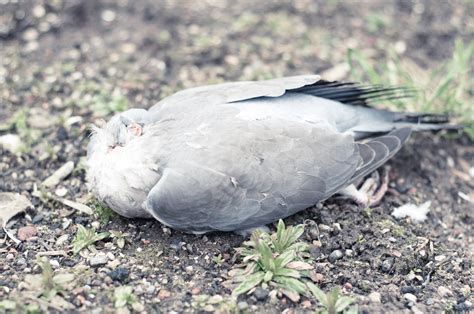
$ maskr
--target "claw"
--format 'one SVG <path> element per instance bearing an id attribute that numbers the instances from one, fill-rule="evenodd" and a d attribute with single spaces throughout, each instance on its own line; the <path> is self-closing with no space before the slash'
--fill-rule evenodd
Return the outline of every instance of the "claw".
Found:
<path id="1" fill-rule="evenodd" d="M 388 183 L 389 181 L 388 172 L 384 167 L 381 176 L 378 171 L 374 172 L 371 177 L 367 178 L 362 184 L 358 190 L 355 185 L 352 184 L 338 193 L 356 202 L 359 206 L 363 207 L 367 207 L 379 204 L 388 190 Z"/>

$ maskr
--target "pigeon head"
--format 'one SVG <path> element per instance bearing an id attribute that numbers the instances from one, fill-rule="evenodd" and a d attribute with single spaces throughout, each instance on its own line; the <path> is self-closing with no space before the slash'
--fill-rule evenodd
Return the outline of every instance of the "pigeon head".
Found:
<path id="1" fill-rule="evenodd" d="M 118 148 L 126 146 L 131 141 L 135 138 L 140 136 L 143 134 L 145 125 L 149 122 L 148 112 L 143 109 L 131 109 L 124 112 L 117 114 L 113 117 L 104 125 L 102 127 L 94 125 L 92 127 L 92 133 L 91 140 L 88 147 L 88 157 L 95 153 L 101 153 L 103 154 L 108 153 Z"/>

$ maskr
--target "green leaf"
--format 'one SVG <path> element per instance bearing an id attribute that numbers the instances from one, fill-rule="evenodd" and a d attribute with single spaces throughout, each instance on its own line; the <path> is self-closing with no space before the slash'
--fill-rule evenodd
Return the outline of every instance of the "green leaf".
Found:
<path id="1" fill-rule="evenodd" d="M 328 300 L 326 295 L 322 290 L 312 283 L 311 282 L 307 282 L 306 285 L 309 289 L 311 293 L 323 306 L 327 308 L 328 306 Z"/>
<path id="2" fill-rule="evenodd" d="M 279 267 L 284 267 L 289 263 L 295 259 L 296 255 L 294 251 L 290 250 L 284 252 L 276 258 L 275 263 L 276 266 Z"/>
<path id="3" fill-rule="evenodd" d="M 250 290 L 254 287 L 261 283 L 265 275 L 263 272 L 258 272 L 256 273 L 251 275 L 243 282 L 237 287 L 233 290 L 232 295 L 234 296 L 238 296 L 245 293 Z"/>
<path id="4" fill-rule="evenodd" d="M 263 279 L 264 282 L 269 282 L 273 277 L 273 272 L 271 271 L 267 271 L 265 274 L 264 278 Z"/>
<path id="5" fill-rule="evenodd" d="M 3 310 L 10 310 L 12 311 L 16 309 L 16 302 L 9 300 L 2 300 L 4 301 L 0 301 L 0 309 Z"/>
<path id="6" fill-rule="evenodd" d="M 335 304 L 335 309 L 336 313 L 341 312 L 343 312 L 348 306 L 354 302 L 354 299 L 350 297 L 343 296 L 338 298 Z"/>
<path id="7" fill-rule="evenodd" d="M 296 278 L 301 278 L 301 277 L 300 273 L 296 270 L 285 268 L 279 268 L 275 270 L 275 276 L 280 276 Z"/>
<path id="8" fill-rule="evenodd" d="M 297 292 L 301 294 L 303 294 L 306 292 L 306 288 L 305 284 L 300 281 L 300 280 L 293 278 L 281 276 L 274 276 L 273 281 L 279 284 L 283 288 Z"/>

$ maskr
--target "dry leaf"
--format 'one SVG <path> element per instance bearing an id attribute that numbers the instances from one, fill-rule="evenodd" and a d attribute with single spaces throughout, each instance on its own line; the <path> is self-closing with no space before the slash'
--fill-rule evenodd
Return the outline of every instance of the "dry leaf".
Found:
<path id="1" fill-rule="evenodd" d="M 285 266 L 288 268 L 296 270 L 312 270 L 313 268 L 313 266 L 307 263 L 300 261 L 294 261 L 289 263 Z"/>
<path id="2" fill-rule="evenodd" d="M 18 244 L 20 241 L 12 234 L 6 229 L 6 225 L 10 219 L 18 214 L 24 212 L 28 208 L 33 207 L 32 203 L 24 196 L 17 193 L 5 192 L 0 194 L 0 223 L 5 232 L 12 240 Z"/>

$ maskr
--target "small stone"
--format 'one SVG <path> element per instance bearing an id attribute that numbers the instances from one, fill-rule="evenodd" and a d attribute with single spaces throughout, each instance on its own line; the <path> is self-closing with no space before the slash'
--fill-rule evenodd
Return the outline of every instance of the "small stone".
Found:
<path id="1" fill-rule="evenodd" d="M 128 278 L 129 274 L 129 270 L 126 268 L 123 267 L 119 267 L 115 269 L 108 273 L 108 276 L 112 279 L 116 281 L 122 282 L 122 283 Z"/>
<path id="2" fill-rule="evenodd" d="M 171 292 L 165 289 L 161 289 L 158 294 L 158 298 L 161 300 L 163 300 L 170 297 L 171 296 Z"/>
<path id="3" fill-rule="evenodd" d="M 311 245 L 309 249 L 309 251 L 311 255 L 313 258 L 317 258 L 321 256 L 321 249 L 320 247 L 315 245 Z"/>
<path id="4" fill-rule="evenodd" d="M 393 265 L 394 261 L 394 259 L 392 258 L 386 258 L 382 263 L 382 267 L 381 265 L 382 271 L 386 273 L 390 271 Z"/>
<path id="5" fill-rule="evenodd" d="M 378 292 L 373 292 L 369 294 L 368 297 L 371 303 L 381 303 L 381 294 Z"/>
<path id="6" fill-rule="evenodd" d="M 59 197 L 63 197 L 67 195 L 68 191 L 65 187 L 60 187 L 55 190 L 55 194 Z"/>
<path id="7" fill-rule="evenodd" d="M 7 150 L 8 151 L 14 154 L 20 153 L 25 146 L 21 139 L 18 135 L 12 134 L 6 134 L 1 136 L 0 137 L 0 146 Z"/>
<path id="8" fill-rule="evenodd" d="M 439 286 L 437 290 L 438 295 L 443 298 L 449 296 L 453 296 L 453 292 L 449 289 L 448 288 L 443 286 Z"/>
<path id="9" fill-rule="evenodd" d="M 197 287 L 193 287 L 195 288 L 192 288 L 191 293 L 192 295 L 196 295 L 200 294 L 201 290 L 201 289 Z"/>
<path id="10" fill-rule="evenodd" d="M 39 34 L 38 31 L 33 28 L 28 28 L 23 32 L 23 36 L 21 37 L 26 41 L 30 41 L 28 42 L 34 41 L 38 38 Z"/>
<path id="11" fill-rule="evenodd" d="M 26 265 L 27 263 L 25 258 L 22 257 L 18 259 L 16 263 L 17 265 L 22 266 Z"/>
<path id="12" fill-rule="evenodd" d="M 89 263 L 91 266 L 95 266 L 104 265 L 107 263 L 108 259 L 106 255 L 102 253 L 100 253 L 90 258 Z"/>
<path id="13" fill-rule="evenodd" d="M 265 301 L 267 298 L 269 293 L 268 290 L 264 289 L 260 287 L 257 287 L 253 293 L 257 300 L 260 301 Z"/>
<path id="14" fill-rule="evenodd" d="M 417 289 L 415 287 L 411 286 L 405 286 L 400 289 L 401 293 L 406 294 L 406 293 L 410 293 L 412 294 L 417 292 Z"/>
<path id="15" fill-rule="evenodd" d="M 101 16 L 102 20 L 109 23 L 115 20 L 116 16 L 116 13 L 114 11 L 110 10 L 104 10 L 101 14 Z"/>
<path id="16" fill-rule="evenodd" d="M 416 303 L 417 301 L 417 297 L 414 295 L 410 293 L 405 293 L 404 296 L 405 300 L 409 301 L 410 302 Z"/>
<path id="17" fill-rule="evenodd" d="M 42 216 L 44 215 L 38 214 L 36 215 L 32 218 L 32 222 L 33 224 L 37 224 L 42 221 L 44 217 Z"/>
<path id="18" fill-rule="evenodd" d="M 248 307 L 248 303 L 245 301 L 241 301 L 237 303 L 239 304 L 237 305 L 239 309 L 240 310 L 242 311 L 247 309 Z"/>
<path id="19" fill-rule="evenodd" d="M 22 241 L 24 241 L 32 237 L 36 236 L 38 232 L 35 226 L 25 226 L 18 229 L 18 234 L 17 232 L 18 238 Z"/>
<path id="20" fill-rule="evenodd" d="M 58 261 L 54 259 L 52 259 L 49 261 L 51 266 L 52 266 L 52 268 L 56 269 L 60 268 L 60 265 Z"/>
<path id="21" fill-rule="evenodd" d="M 337 260 L 341 259 L 343 256 L 343 255 L 342 251 L 338 250 L 334 250 L 329 256 L 328 258 L 331 263 L 333 263 Z"/>
<path id="22" fill-rule="evenodd" d="M 146 291 L 146 294 L 151 295 L 153 295 L 156 290 L 155 286 L 149 286 Z"/>

